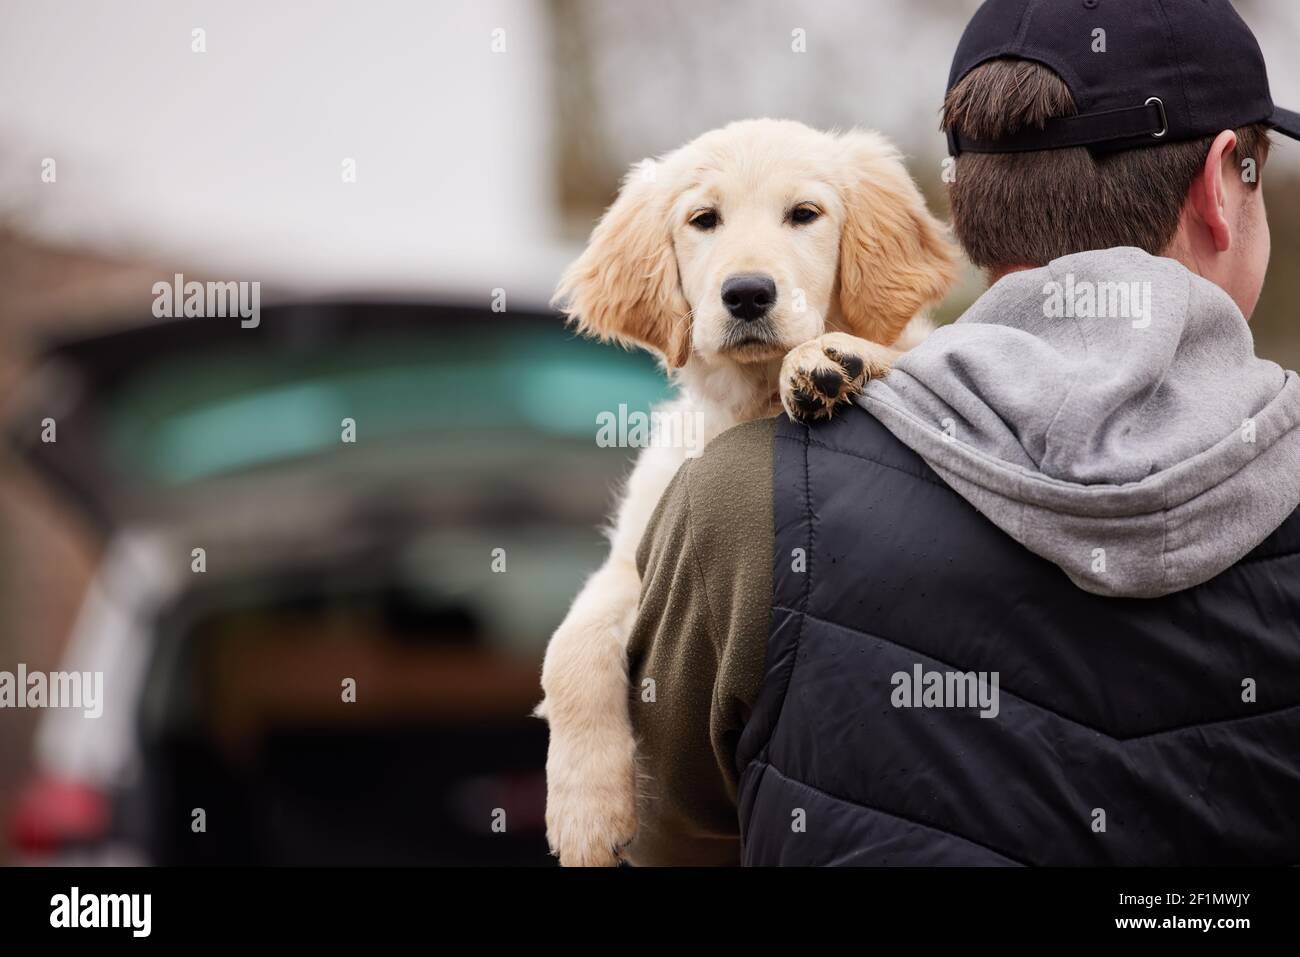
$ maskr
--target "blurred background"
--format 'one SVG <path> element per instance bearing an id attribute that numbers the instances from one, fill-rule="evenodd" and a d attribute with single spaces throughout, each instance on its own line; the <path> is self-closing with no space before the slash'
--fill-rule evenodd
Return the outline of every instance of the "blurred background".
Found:
<path id="1" fill-rule="evenodd" d="M 0 861 L 543 864 L 544 725 L 530 718 L 543 644 L 604 549 L 597 527 L 635 450 L 596 447 L 595 415 L 608 409 L 648 410 L 664 389 L 649 359 L 575 340 L 544 307 L 551 288 L 632 163 L 736 118 L 780 115 L 823 127 L 874 126 L 898 141 L 935 209 L 945 215 L 938 113 L 952 49 L 977 0 L 473 0 L 341 2 L 0 0 L 0 554 L 0 671 L 103 671 L 105 706 L 98 720 L 74 711 L 0 710 Z M 1275 252 L 1255 327 L 1259 353 L 1292 368 L 1300 365 L 1300 145 L 1281 139 L 1265 176 Z M 262 321 L 155 318 L 153 283 L 184 279 L 261 283 Z M 1278 103 L 1300 104 L 1300 6 L 1283 0 L 1237 0 L 1264 48 Z M 982 290 L 970 270 L 939 315 L 951 320 Z"/>

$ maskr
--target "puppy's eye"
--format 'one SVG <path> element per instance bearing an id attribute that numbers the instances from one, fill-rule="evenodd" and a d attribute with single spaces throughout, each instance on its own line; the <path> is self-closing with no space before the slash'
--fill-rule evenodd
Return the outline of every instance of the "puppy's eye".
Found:
<path id="1" fill-rule="evenodd" d="M 715 228 L 719 222 L 719 218 L 716 210 L 709 209 L 707 210 L 702 210 L 689 220 L 689 224 L 694 227 L 703 231 L 709 231 Z"/>
<path id="2" fill-rule="evenodd" d="M 816 207 L 805 205 L 800 205 L 791 210 L 789 217 L 790 221 L 796 225 L 800 225 L 810 223 L 820 217 L 821 213 Z"/>

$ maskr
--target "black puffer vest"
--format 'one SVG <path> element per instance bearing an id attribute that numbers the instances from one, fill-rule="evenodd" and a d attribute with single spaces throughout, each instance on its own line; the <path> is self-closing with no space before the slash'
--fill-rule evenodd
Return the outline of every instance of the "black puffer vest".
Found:
<path id="1" fill-rule="evenodd" d="M 1295 864 L 1300 861 L 1300 512 L 1237 565 L 1198 588 L 1152 600 L 1102 598 L 1081 591 L 1055 566 L 1031 554 L 990 523 L 867 413 L 855 408 L 812 430 L 783 420 L 777 433 L 774 461 L 774 592 L 765 679 L 738 748 L 743 859 L 746 864 L 977 865 Z M 967 672 L 985 673 L 985 702 L 997 674 L 996 716 L 983 717 Z"/>

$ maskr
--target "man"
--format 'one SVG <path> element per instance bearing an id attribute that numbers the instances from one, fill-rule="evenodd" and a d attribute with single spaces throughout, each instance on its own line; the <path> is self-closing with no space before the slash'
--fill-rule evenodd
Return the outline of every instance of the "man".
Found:
<path id="1" fill-rule="evenodd" d="M 1300 139 L 1300 115 L 1273 108 L 1259 45 L 1227 2 L 988 0 L 968 26 L 953 63 L 943 118 L 956 168 L 951 194 L 955 234 L 993 285 L 959 322 L 938 331 L 831 422 L 809 427 L 775 419 L 736 428 L 683 468 L 661 502 L 640 550 L 643 598 L 629 653 L 642 782 L 640 829 L 626 856 L 636 864 L 1199 864 L 1300 862 L 1300 489 L 1300 380 L 1254 355 L 1248 326 L 1270 257 L 1261 178 L 1271 129 Z"/>

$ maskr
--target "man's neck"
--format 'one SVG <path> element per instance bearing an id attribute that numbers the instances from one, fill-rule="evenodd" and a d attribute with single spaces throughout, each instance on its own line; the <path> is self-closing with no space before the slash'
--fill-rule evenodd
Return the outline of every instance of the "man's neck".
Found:
<path id="1" fill-rule="evenodd" d="M 1039 268 L 1037 265 L 1019 265 L 1002 267 L 998 267 L 988 270 L 986 274 L 988 283 L 991 286 L 999 281 L 1006 276 L 1014 273 Z"/>
<path id="2" fill-rule="evenodd" d="M 1190 270 L 1198 275 L 1205 275 L 1194 252 L 1188 248 L 1188 244 L 1181 242 L 1176 238 L 1159 255 L 1163 257 L 1173 259 L 1180 262 Z M 1008 275 L 1037 268 L 1041 265 L 1025 264 L 995 267 L 986 271 L 987 283 L 991 286 Z"/>

